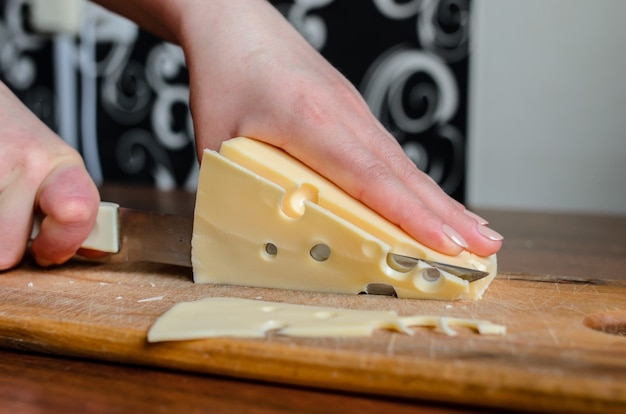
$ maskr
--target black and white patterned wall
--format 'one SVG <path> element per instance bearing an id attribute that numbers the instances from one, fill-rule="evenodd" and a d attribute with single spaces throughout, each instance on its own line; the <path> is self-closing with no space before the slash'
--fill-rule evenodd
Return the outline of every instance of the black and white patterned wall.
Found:
<path id="1" fill-rule="evenodd" d="M 195 188 L 197 171 L 192 126 L 188 104 L 188 77 L 182 52 L 178 47 L 163 42 L 139 29 L 132 23 L 91 4 L 84 9 L 84 25 L 79 37 L 38 34 L 28 28 L 29 0 L 0 0 L 0 78 L 42 119 L 66 140 L 82 152 L 89 170 L 96 182 L 110 181 L 153 185 L 165 189 L 176 187 Z M 427 172 L 450 194 L 462 201 L 464 197 L 470 0 L 279 0 L 272 2 L 307 39 L 361 91 L 374 113 L 398 140 L 419 168 Z"/>

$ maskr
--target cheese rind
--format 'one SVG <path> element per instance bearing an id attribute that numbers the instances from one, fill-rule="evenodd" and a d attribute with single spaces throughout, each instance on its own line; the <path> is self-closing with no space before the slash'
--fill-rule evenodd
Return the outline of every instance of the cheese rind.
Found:
<path id="1" fill-rule="evenodd" d="M 467 251 L 455 256 L 447 256 L 422 245 L 397 227 L 282 150 L 255 140 L 241 137 L 224 142 L 219 153 L 208 150 L 204 152 L 198 184 L 192 243 L 192 260 L 195 281 L 199 283 L 215 283 L 357 294 L 365 291 L 369 283 L 381 283 L 393 286 L 399 298 L 478 299 L 496 274 L 496 256 L 479 257 Z M 408 270 L 389 264 L 388 255 L 392 253 L 400 254 L 490 272 L 488 277 L 472 283 L 444 272 L 435 280 L 424 277 L 424 264 Z M 327 253 L 320 256 L 321 249 Z"/>
<path id="2" fill-rule="evenodd" d="M 385 329 L 412 335 L 411 326 L 433 327 L 448 335 L 457 335 L 452 326 L 463 326 L 472 328 L 482 334 L 505 334 L 506 327 L 482 320 L 464 319 L 423 315 L 399 316 L 395 311 L 373 311 L 302 305 L 234 298 L 209 298 L 191 302 L 182 302 L 175 305 L 159 318 L 149 330 L 147 340 L 152 342 L 199 339 L 217 337 L 259 338 L 265 336 L 268 331 L 275 331 L 280 335 L 299 337 L 346 337 L 369 336 L 377 329 Z"/>

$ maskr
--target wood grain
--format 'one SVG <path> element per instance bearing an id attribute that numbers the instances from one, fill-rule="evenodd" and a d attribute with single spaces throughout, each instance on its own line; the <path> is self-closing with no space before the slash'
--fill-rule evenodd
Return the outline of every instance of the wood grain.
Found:
<path id="1" fill-rule="evenodd" d="M 626 338 L 624 334 L 626 319 L 620 319 L 626 309 L 626 282 L 523 275 L 499 275 L 481 302 L 451 302 L 405 300 L 383 297 L 320 294 L 305 292 L 193 284 L 188 269 L 144 264 L 120 265 L 98 265 L 79 263 L 44 271 L 26 262 L 19 268 L 4 274 L 0 280 L 0 346 L 16 349 L 251 379 L 320 388 L 496 407 L 512 407 L 570 412 L 623 412 L 626 408 Z M 175 303 L 212 296 L 226 296 L 362 309 L 395 309 L 401 314 L 431 314 L 487 319 L 508 326 L 507 336 L 480 336 L 468 330 L 461 330 L 457 337 L 450 337 L 420 327 L 413 336 L 380 331 L 368 338 L 326 338 L 296 339 L 271 334 L 263 339 L 219 339 L 151 344 L 145 341 L 146 332 L 156 318 Z M 608 314 L 618 330 L 612 334 L 587 326 L 602 326 Z"/>
<path id="2" fill-rule="evenodd" d="M 361 394 L 333 393 L 297 387 L 280 386 L 252 381 L 234 380 L 222 377 L 175 372 L 160 369 L 105 363 L 4 350 L 0 350 L 0 412 L 26 414 L 79 412 L 83 414 L 96 413 L 199 413 L 312 414 L 392 412 L 396 414 L 479 413 L 484 414 L 485 408 L 466 409 L 448 404 L 433 405 L 420 401 L 391 398 L 375 398 Z"/>

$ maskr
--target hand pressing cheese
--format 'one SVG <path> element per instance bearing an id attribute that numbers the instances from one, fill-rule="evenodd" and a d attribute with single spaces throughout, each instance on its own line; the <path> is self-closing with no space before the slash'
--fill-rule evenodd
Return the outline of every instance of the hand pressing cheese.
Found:
<path id="1" fill-rule="evenodd" d="M 199 283 L 215 283 L 357 294 L 366 291 L 369 284 L 392 285 L 398 297 L 438 299 L 479 299 L 496 274 L 496 256 L 480 257 L 465 250 L 456 256 L 447 256 L 422 245 L 400 229 L 282 150 L 255 140 L 241 137 L 223 143 L 219 154 L 209 150 L 204 152 L 198 186 L 192 243 L 192 259 L 195 281 Z M 444 271 L 432 272 L 430 266 L 423 264 L 410 268 L 394 262 L 390 253 L 399 254 L 488 272 L 489 276 L 471 283 Z"/>

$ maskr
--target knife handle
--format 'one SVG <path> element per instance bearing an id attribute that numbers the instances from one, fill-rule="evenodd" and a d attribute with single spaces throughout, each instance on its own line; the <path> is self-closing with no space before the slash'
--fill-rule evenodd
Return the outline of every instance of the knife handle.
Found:
<path id="1" fill-rule="evenodd" d="M 81 246 L 81 248 L 110 253 L 117 253 L 120 248 L 120 243 L 119 222 L 118 215 L 119 205 L 111 202 L 101 202 L 99 207 L 95 225 L 91 232 Z M 34 218 L 30 239 L 34 239 L 39 233 L 43 216 L 37 213 Z"/>

